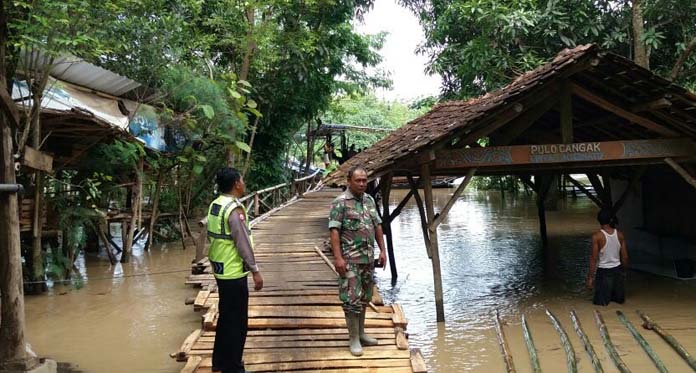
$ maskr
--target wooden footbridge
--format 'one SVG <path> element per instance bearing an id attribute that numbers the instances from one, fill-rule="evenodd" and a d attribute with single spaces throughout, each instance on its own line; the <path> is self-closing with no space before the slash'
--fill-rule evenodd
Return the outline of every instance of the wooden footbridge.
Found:
<path id="1" fill-rule="evenodd" d="M 325 190 L 305 194 L 303 198 L 291 202 L 254 226 L 255 255 L 264 277 L 264 289 L 258 292 L 253 290 L 253 283 L 250 278 L 249 330 L 244 357 L 246 369 L 255 372 L 279 372 L 286 371 L 301 372 L 396 373 L 426 372 L 426 367 L 419 350 L 410 348 L 405 330 L 408 323 L 399 304 L 384 305 L 377 291 L 367 312 L 366 331 L 378 339 L 379 345 L 365 348 L 363 357 L 353 357 L 348 348 L 349 341 L 343 313 L 338 297 L 337 276 L 332 266 L 333 258 L 327 244 L 327 219 L 330 202 L 341 191 Z M 211 372 L 212 354 L 217 318 L 218 292 L 206 258 L 194 264 L 187 283 L 201 288 L 194 299 L 188 301 L 196 311 L 203 312 L 201 328 L 190 333 L 174 357 L 179 361 L 186 362 L 182 372 Z"/>

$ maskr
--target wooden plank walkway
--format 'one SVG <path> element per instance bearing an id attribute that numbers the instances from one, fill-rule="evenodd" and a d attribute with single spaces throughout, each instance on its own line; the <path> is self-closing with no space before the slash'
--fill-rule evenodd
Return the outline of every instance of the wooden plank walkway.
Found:
<path id="1" fill-rule="evenodd" d="M 254 372 L 299 372 L 398 373 L 425 372 L 426 368 L 419 350 L 409 348 L 406 330 L 407 321 L 400 305 L 383 305 L 377 290 L 366 316 L 366 331 L 378 339 L 380 345 L 364 348 L 364 356 L 353 357 L 348 350 L 348 335 L 338 295 L 336 274 L 317 251 L 321 250 L 332 264 L 333 257 L 327 245 L 327 216 L 330 203 L 340 190 L 324 190 L 306 194 L 304 198 L 276 212 L 270 217 L 254 226 L 255 254 L 264 278 L 264 289 L 258 292 L 253 290 L 253 282 L 250 277 L 249 330 L 244 357 L 247 370 Z M 203 311 L 201 327 L 186 338 L 179 351 L 174 356 L 178 360 L 187 362 L 182 372 L 211 372 L 211 358 L 217 320 L 218 292 L 208 261 L 194 264 L 186 283 L 202 288 L 192 302 L 195 311 Z"/>

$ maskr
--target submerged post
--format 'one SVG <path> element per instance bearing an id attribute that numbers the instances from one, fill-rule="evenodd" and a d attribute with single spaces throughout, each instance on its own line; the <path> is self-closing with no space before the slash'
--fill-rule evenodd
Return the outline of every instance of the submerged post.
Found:
<path id="1" fill-rule="evenodd" d="M 432 255 L 432 263 L 434 282 L 437 322 L 445 322 L 444 312 L 443 293 L 441 271 L 438 246 L 437 231 L 437 226 L 429 224 L 435 220 L 431 175 L 429 163 L 424 163 L 421 167 L 421 178 L 423 181 L 424 195 L 428 225 L 430 251 Z"/>
<path id="2" fill-rule="evenodd" d="M 391 222 L 392 218 L 389 209 L 389 202 L 392 180 L 392 173 L 383 178 L 383 182 L 380 182 L 380 186 L 382 198 L 383 212 L 383 220 L 382 224 L 384 233 L 386 237 L 387 248 L 390 268 L 392 285 L 395 285 L 398 277 L 397 269 L 396 267 L 392 232 L 391 227 Z"/>

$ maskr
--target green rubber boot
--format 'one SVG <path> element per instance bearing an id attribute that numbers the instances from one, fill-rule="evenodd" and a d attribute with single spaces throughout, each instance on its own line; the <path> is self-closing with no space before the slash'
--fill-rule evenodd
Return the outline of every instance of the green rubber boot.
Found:
<path id="1" fill-rule="evenodd" d="M 348 328 L 350 340 L 350 351 L 352 355 L 357 356 L 362 356 L 363 352 L 362 347 L 360 341 L 360 327 L 359 323 L 360 315 L 353 313 L 346 313 L 345 315 L 346 321 Z"/>
<path id="2" fill-rule="evenodd" d="M 360 315 L 359 324 L 359 336 L 360 341 L 363 346 L 374 346 L 378 345 L 377 339 L 369 336 L 365 333 L 365 328 L 366 310 L 364 307 Z"/>

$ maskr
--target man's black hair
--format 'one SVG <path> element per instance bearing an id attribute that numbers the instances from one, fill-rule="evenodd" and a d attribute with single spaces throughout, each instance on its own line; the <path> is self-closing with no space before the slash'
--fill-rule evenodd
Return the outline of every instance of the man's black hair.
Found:
<path id="1" fill-rule="evenodd" d="M 228 167 L 224 167 L 219 170 L 216 175 L 216 181 L 218 188 L 218 193 L 227 193 L 231 191 L 237 182 L 241 179 L 241 175 L 239 171 L 233 168 Z"/>
<path id="2" fill-rule="evenodd" d="M 348 171 L 347 178 L 350 180 L 355 172 L 359 170 L 361 170 L 367 174 L 367 170 L 361 165 L 355 165 L 357 166 L 352 166 Z"/>
<path id="3" fill-rule="evenodd" d="M 601 209 L 597 215 L 597 219 L 600 225 L 609 225 L 616 221 L 616 219 L 613 215 L 610 209 Z"/>

